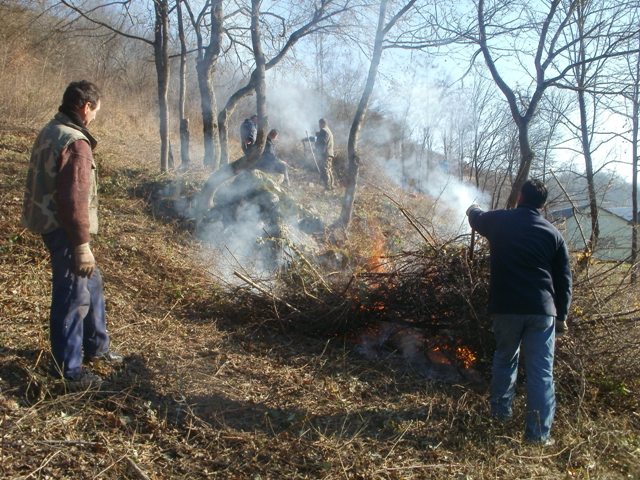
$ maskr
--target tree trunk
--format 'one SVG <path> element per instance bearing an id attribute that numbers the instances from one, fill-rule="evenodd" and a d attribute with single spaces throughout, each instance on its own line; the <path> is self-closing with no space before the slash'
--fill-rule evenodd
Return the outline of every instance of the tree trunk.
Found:
<path id="1" fill-rule="evenodd" d="M 584 10 L 579 3 L 576 9 L 577 26 L 579 34 L 577 57 L 578 64 L 575 68 L 576 74 L 578 103 L 580 118 L 580 141 L 585 163 L 585 168 L 587 184 L 591 223 L 591 231 L 588 243 L 585 247 L 585 254 L 593 254 L 597 246 L 599 234 L 598 209 L 594 177 L 593 162 L 591 152 L 591 143 L 589 135 L 589 121 L 587 111 L 585 94 L 587 73 L 586 66 L 584 62 L 586 57 L 586 48 L 584 38 L 584 30 L 585 14 Z"/>
<path id="2" fill-rule="evenodd" d="M 638 277 L 638 215 L 638 170 L 639 154 L 638 144 L 640 140 L 639 135 L 640 109 L 640 54 L 636 57 L 635 74 L 632 97 L 632 181 L 632 233 L 631 256 L 632 271 L 631 280 L 633 283 L 637 283 Z M 640 35 L 639 37 L 639 47 L 640 45 Z"/>
<path id="3" fill-rule="evenodd" d="M 218 167 L 218 160 L 216 156 L 216 151 L 214 139 L 215 125 L 213 112 L 216 107 L 215 93 L 212 84 L 212 65 L 208 64 L 206 60 L 199 60 L 196 67 L 201 106 L 204 150 L 203 164 L 215 171 Z"/>
<path id="4" fill-rule="evenodd" d="M 579 85 L 578 94 L 578 102 L 580 114 L 581 145 L 583 152 L 587 184 L 591 223 L 591 233 L 585 253 L 594 253 L 597 246 L 599 235 L 599 231 L 598 210 L 593 166 L 593 162 L 590 147 L 588 122 L 584 89 Z"/>
<path id="5" fill-rule="evenodd" d="M 213 76 L 221 48 L 223 25 L 222 0 L 213 0 L 211 5 L 210 22 L 211 31 L 209 44 L 204 51 L 200 51 L 196 66 L 198 84 L 200 95 L 202 118 L 204 151 L 203 164 L 213 170 L 219 168 L 219 159 L 216 154 L 217 134 L 217 127 L 214 117 L 217 107 L 215 92 L 213 86 Z"/>
<path id="6" fill-rule="evenodd" d="M 518 136 L 520 152 L 520 161 L 518 171 L 512 185 L 507 204 L 507 208 L 514 208 L 517 204 L 518 198 L 523 185 L 527 181 L 534 154 L 531 148 L 528 136 L 529 126 L 529 121 L 523 121 L 518 127 Z"/>
<path id="7" fill-rule="evenodd" d="M 168 0 L 159 0 L 154 2 L 155 10 L 154 53 L 158 87 L 159 123 L 159 130 L 161 141 L 160 166 L 162 172 L 167 172 L 169 165 L 169 141 L 168 134 L 169 126 L 168 103 L 169 64 L 168 61 Z"/>
<path id="8" fill-rule="evenodd" d="M 182 10 L 182 0 L 177 0 L 176 6 L 177 14 L 179 39 L 181 48 L 180 59 L 180 67 L 179 78 L 180 82 L 179 89 L 179 99 L 180 137 L 181 169 L 188 169 L 190 160 L 189 155 L 190 134 L 189 129 L 189 121 L 185 116 L 186 79 L 186 72 L 187 48 L 184 30 Z"/>
<path id="9" fill-rule="evenodd" d="M 351 221 L 357 186 L 360 161 L 357 149 L 360 131 L 365 119 L 369 101 L 375 85 L 378 69 L 380 63 L 383 50 L 383 42 L 385 34 L 384 24 L 385 20 L 387 4 L 387 0 L 381 0 L 380 3 L 378 21 L 373 53 L 367 78 L 364 90 L 360 100 L 352 123 L 348 140 L 348 165 L 346 179 L 346 186 L 341 213 L 336 226 L 346 231 L 349 227 Z"/>
<path id="10" fill-rule="evenodd" d="M 257 82 L 257 74 L 254 70 L 248 83 L 230 96 L 225 106 L 220 112 L 218 116 L 219 141 L 220 145 L 220 159 L 222 164 L 225 164 L 229 162 L 229 152 L 228 148 L 229 132 L 228 122 L 239 101 L 243 98 L 250 95 L 255 91 Z"/>
<path id="11" fill-rule="evenodd" d="M 256 98 L 256 107 L 258 118 L 258 128 L 256 142 L 256 148 L 252 149 L 252 153 L 257 153 L 261 156 L 266 140 L 266 133 L 265 131 L 268 127 L 268 119 L 266 101 L 266 62 L 261 42 L 260 21 L 260 6 L 263 0 L 252 0 L 251 29 L 253 54 L 255 59 L 255 72 L 256 82 L 255 86 Z"/>

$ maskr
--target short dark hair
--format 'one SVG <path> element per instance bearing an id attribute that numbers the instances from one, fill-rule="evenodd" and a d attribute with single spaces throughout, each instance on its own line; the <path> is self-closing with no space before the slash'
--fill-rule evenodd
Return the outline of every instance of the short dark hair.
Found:
<path id="1" fill-rule="evenodd" d="M 547 188 L 540 180 L 530 179 L 524 183 L 521 189 L 521 203 L 532 206 L 535 208 L 542 208 L 547 200 L 548 192 Z"/>
<path id="2" fill-rule="evenodd" d="M 91 82 L 84 80 L 69 83 L 63 95 L 62 105 L 65 109 L 73 111 L 82 108 L 87 102 L 91 105 L 92 110 L 96 108 L 101 96 L 99 88 Z"/>
<path id="3" fill-rule="evenodd" d="M 271 129 L 268 134 L 268 137 L 271 138 L 277 136 L 279 133 L 277 129 Z"/>

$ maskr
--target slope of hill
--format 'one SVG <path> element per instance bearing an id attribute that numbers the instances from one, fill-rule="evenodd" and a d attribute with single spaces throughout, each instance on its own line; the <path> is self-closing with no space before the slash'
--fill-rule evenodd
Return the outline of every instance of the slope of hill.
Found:
<path id="1" fill-rule="evenodd" d="M 202 246 L 181 222 L 156 217 L 150 205 L 153 186 L 168 179 L 156 174 L 156 142 L 140 142 L 148 148 L 134 161 L 125 140 L 106 132 L 97 132 L 102 142 L 96 156 L 100 165 L 102 234 L 94 239 L 94 251 L 105 278 L 110 328 L 115 348 L 127 356 L 123 369 L 100 369 L 109 382 L 99 391 L 71 393 L 47 374 L 50 366 L 48 341 L 49 267 L 42 241 L 19 226 L 23 183 L 34 130 L 0 126 L 0 413 L 0 473 L 5 478 L 384 478 L 637 478 L 640 474 L 638 457 L 640 450 L 638 404 L 613 388 L 561 384 L 555 434 L 558 444 L 548 451 L 522 444 L 523 400 L 519 394 L 516 419 L 505 426 L 492 423 L 488 417 L 485 391 L 428 381 L 408 369 L 399 368 L 391 351 L 375 363 L 355 355 L 345 338 L 308 335 L 279 322 L 278 309 L 267 301 L 259 312 L 246 299 L 243 289 L 221 283 Z M 345 244 L 366 259 L 372 246 L 369 228 L 399 232 L 411 230 L 397 210 L 382 205 L 380 191 L 364 186 L 362 198 L 367 202 L 370 219 L 360 214 L 356 221 L 356 234 Z M 324 194 L 302 170 L 293 175 L 295 197 L 315 203 L 320 212 L 335 213 L 340 197 Z M 197 171 L 182 182 L 197 185 L 206 174 Z M 571 341 L 561 346 L 563 356 L 573 354 Z M 624 387 L 636 394 L 638 385 L 630 383 Z M 561 364 L 561 374 L 567 374 L 567 364 Z"/>

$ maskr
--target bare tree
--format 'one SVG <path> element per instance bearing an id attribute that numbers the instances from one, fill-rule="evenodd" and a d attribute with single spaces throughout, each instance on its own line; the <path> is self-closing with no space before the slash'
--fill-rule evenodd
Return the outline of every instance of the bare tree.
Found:
<path id="1" fill-rule="evenodd" d="M 197 45 L 197 54 L 196 67 L 201 107 L 204 150 L 203 164 L 214 170 L 218 168 L 221 159 L 216 155 L 217 133 L 217 126 L 214 121 L 217 104 L 215 92 L 213 85 L 213 75 L 222 50 L 223 26 L 224 20 L 222 5 L 222 0 L 207 0 L 198 14 L 195 15 L 188 0 L 183 1 L 188 12 L 195 32 Z M 205 41 L 207 32 L 209 36 L 207 45 Z"/>
<path id="2" fill-rule="evenodd" d="M 640 113 L 640 52 L 636 57 L 635 62 L 634 79 L 631 96 L 632 108 L 632 132 L 631 137 L 632 151 L 631 155 L 632 171 L 632 231 L 631 262 L 633 266 L 632 277 L 633 283 L 637 282 L 638 274 L 638 193 L 638 164 L 640 161 L 639 145 L 640 141 L 639 133 Z M 638 45 L 640 49 L 640 33 L 638 36 Z"/>
<path id="3" fill-rule="evenodd" d="M 631 127 L 627 140 L 631 145 L 631 157 L 630 161 L 632 169 L 632 178 L 631 199 L 632 211 L 631 224 L 632 232 L 630 261 L 632 266 L 632 282 L 636 283 L 638 279 L 638 264 L 639 260 L 638 229 L 638 167 L 640 153 L 639 149 L 640 133 L 640 52 L 633 57 L 628 57 L 625 66 L 626 76 L 629 80 L 628 85 L 622 90 L 622 97 L 627 106 L 622 115 L 630 121 Z M 636 40 L 640 51 L 640 32 Z M 636 15 L 640 12 L 636 10 Z"/>
<path id="4" fill-rule="evenodd" d="M 539 40 L 535 55 L 535 65 L 536 73 L 534 90 L 528 101 L 518 94 L 508 85 L 499 71 L 491 49 L 489 45 L 489 40 L 493 35 L 487 35 L 487 24 L 496 25 L 494 18 L 499 12 L 499 6 L 486 13 L 484 0 L 479 0 L 477 9 L 478 15 L 479 47 L 492 77 L 507 100 L 513 118 L 518 128 L 521 158 L 519 168 L 513 183 L 511 192 L 507 201 L 507 207 L 515 206 L 518 193 L 528 176 L 534 155 L 529 142 L 529 126 L 544 91 L 549 84 L 545 79 L 546 70 L 552 63 L 553 59 L 557 53 L 552 50 L 548 51 L 548 57 L 543 60 L 550 25 L 560 4 L 560 0 L 552 0 L 549 11 L 541 24 Z M 501 30 L 508 31 L 512 29 L 504 27 L 504 23 L 501 22 L 497 24 Z M 560 22 L 560 27 L 565 24 L 567 20 Z"/>
<path id="5" fill-rule="evenodd" d="M 260 82 L 264 80 L 264 73 L 278 65 L 286 56 L 299 40 L 315 32 L 326 31 L 336 27 L 338 16 L 350 9 L 350 0 L 321 0 L 317 6 L 313 6 L 311 12 L 300 26 L 287 35 L 287 32 L 291 26 L 286 24 L 283 18 L 271 13 L 260 11 L 260 4 L 252 6 L 251 16 L 252 52 L 255 58 L 256 47 L 261 51 L 257 57 L 264 61 L 264 66 L 260 65 L 256 62 L 252 71 L 246 83 L 233 93 L 228 99 L 225 105 L 218 115 L 218 122 L 222 164 L 229 161 L 228 144 L 228 121 L 240 100 L 256 92 Z M 267 13 L 278 20 L 281 27 L 279 38 L 287 39 L 271 53 L 271 58 L 267 61 L 261 42 L 258 46 L 254 44 L 255 37 L 253 27 L 255 21 L 257 27 L 263 20 L 262 15 Z M 233 40 L 238 44 L 242 44 L 240 38 Z"/>
<path id="6" fill-rule="evenodd" d="M 361 129 L 364 124 L 370 99 L 374 90 L 377 75 L 383 52 L 387 48 L 397 47 L 421 49 L 426 47 L 430 43 L 421 38 L 416 41 L 415 33 L 408 41 L 403 38 L 401 33 L 397 34 L 393 40 L 385 45 L 385 40 L 389 33 L 400 20 L 411 11 L 416 3 L 416 0 L 411 0 L 401 3 L 397 10 L 387 22 L 387 14 L 388 0 L 380 0 L 378 12 L 377 24 L 372 54 L 367 77 L 362 94 L 351 125 L 347 148 L 348 161 L 347 170 L 347 182 L 340 216 L 335 226 L 347 231 L 351 220 L 357 187 L 359 169 L 361 161 L 358 150 L 358 142 Z"/>
<path id="7" fill-rule="evenodd" d="M 162 172 L 168 171 L 170 165 L 169 150 L 170 146 L 168 137 L 169 125 L 168 93 L 169 81 L 169 55 L 168 51 L 169 35 L 169 7 L 168 0 L 154 0 L 154 8 L 155 16 L 153 49 L 157 76 L 160 134 L 161 143 L 160 166 Z"/>
<path id="8" fill-rule="evenodd" d="M 543 13 L 539 11 L 540 3 L 496 2 L 487 7 L 485 0 L 479 0 L 477 5 L 478 45 L 493 79 L 506 99 L 512 116 L 517 127 L 520 152 L 520 161 L 507 202 L 507 207 L 515 206 L 518 194 L 522 185 L 528 177 L 534 156 L 529 137 L 530 125 L 535 116 L 540 101 L 546 89 L 551 86 L 567 86 L 566 77 L 579 64 L 590 64 L 606 57 L 610 58 L 628 54 L 624 41 L 635 29 L 629 25 L 620 25 L 609 31 L 611 39 L 605 51 L 576 60 L 567 57 L 567 51 L 580 43 L 599 38 L 604 33 L 602 20 L 580 31 L 577 37 L 570 30 L 578 20 L 573 13 L 584 1 L 574 0 L 565 5 L 561 0 L 551 0 Z M 532 87 L 522 89 L 519 79 L 512 88 L 498 66 L 498 61 L 513 62 L 512 67 L 523 62 L 522 56 L 530 55 L 533 60 Z M 529 44 L 535 42 L 535 48 L 530 52 L 520 46 Z M 601 6 L 596 12 L 601 13 L 610 10 Z M 615 9 L 623 8 L 616 4 Z"/>
<path id="9" fill-rule="evenodd" d="M 189 121 L 185 113 L 186 83 L 187 70 L 186 69 L 188 50 L 185 33 L 184 26 L 182 8 L 182 3 L 186 0 L 176 0 L 176 9 L 178 28 L 178 34 L 180 42 L 180 57 L 179 80 L 179 97 L 178 108 L 180 120 L 180 140 L 181 162 L 181 169 L 188 169 L 190 160 L 189 153 L 190 138 Z"/>
<path id="10" fill-rule="evenodd" d="M 157 80 L 157 95 L 159 111 L 159 128 L 161 144 L 160 161 L 160 168 L 163 172 L 168 170 L 169 164 L 169 140 L 168 136 L 169 124 L 168 103 L 167 99 L 169 82 L 169 56 L 168 52 L 169 30 L 169 0 L 154 0 L 153 4 L 154 12 L 153 40 L 137 34 L 128 27 L 135 27 L 130 23 L 126 26 L 125 21 L 134 19 L 129 13 L 131 0 L 124 0 L 115 3 L 122 9 L 121 24 L 111 24 L 101 20 L 98 16 L 101 10 L 117 6 L 112 3 L 102 4 L 92 8 L 84 2 L 75 2 L 71 0 L 60 0 L 61 4 L 67 7 L 89 21 L 119 35 L 134 40 L 141 41 L 153 48 Z"/>
<path id="11" fill-rule="evenodd" d="M 572 19 L 563 33 L 567 38 L 566 58 L 571 67 L 558 86 L 573 90 L 577 100 L 578 114 L 578 121 L 574 122 L 569 116 L 565 116 L 565 123 L 574 134 L 577 141 L 580 146 L 579 150 L 584 162 L 591 226 L 588 240 L 585 245 L 585 253 L 590 254 L 596 250 L 600 234 L 598 194 L 596 176 L 606 163 L 597 168 L 594 155 L 612 140 L 619 136 L 619 132 L 611 132 L 600 122 L 600 118 L 610 116 L 610 99 L 620 91 L 619 81 L 612 78 L 619 62 L 630 55 L 629 35 L 637 29 L 637 23 L 629 22 L 629 5 L 623 4 L 607 5 L 611 8 L 603 8 L 603 5 L 589 2 L 576 2 L 570 12 Z"/>

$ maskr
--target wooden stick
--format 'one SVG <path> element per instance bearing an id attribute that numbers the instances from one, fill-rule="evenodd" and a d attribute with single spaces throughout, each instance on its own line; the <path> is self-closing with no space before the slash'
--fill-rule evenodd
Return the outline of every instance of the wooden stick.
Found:
<path id="1" fill-rule="evenodd" d="M 125 459 L 126 461 L 131 467 L 139 478 L 143 480 L 150 480 L 150 478 L 135 461 L 128 456 L 126 456 Z"/>
<path id="2" fill-rule="evenodd" d="M 471 236 L 469 252 L 469 260 L 472 261 L 473 259 L 475 243 L 476 232 L 473 228 L 471 231 Z"/>
<path id="3" fill-rule="evenodd" d="M 287 302 L 274 295 L 273 293 L 264 288 L 260 286 L 244 275 L 234 270 L 233 274 L 251 286 L 255 288 L 264 294 L 269 296 L 297 312 L 300 313 L 300 310 L 295 307 L 291 305 Z"/>
<path id="4" fill-rule="evenodd" d="M 431 237 L 431 236 L 424 226 L 420 225 L 414 220 L 413 215 L 408 212 L 400 203 L 384 191 L 382 195 L 389 199 L 398 209 L 404 217 L 408 220 L 411 225 L 427 244 L 433 248 L 437 248 L 435 242 L 432 238 L 427 238 L 426 233 Z"/>
<path id="5" fill-rule="evenodd" d="M 288 245 L 299 257 L 303 262 L 316 276 L 329 293 L 333 293 L 331 288 L 322 276 L 306 258 L 302 253 L 294 244 Z"/>
<path id="6" fill-rule="evenodd" d="M 307 131 L 305 129 L 306 140 L 307 140 L 309 144 L 310 150 L 313 160 L 319 174 L 320 173 L 321 175 L 321 172 L 315 156 L 314 150 L 314 146 L 311 143 L 311 141 Z"/>

